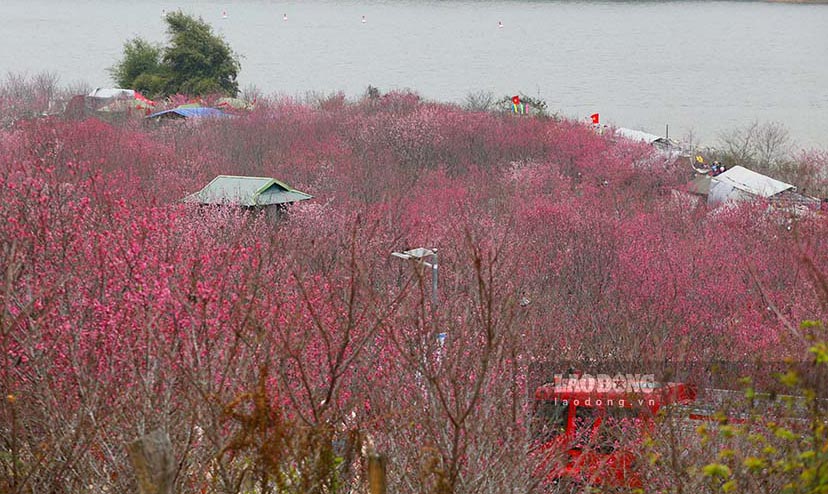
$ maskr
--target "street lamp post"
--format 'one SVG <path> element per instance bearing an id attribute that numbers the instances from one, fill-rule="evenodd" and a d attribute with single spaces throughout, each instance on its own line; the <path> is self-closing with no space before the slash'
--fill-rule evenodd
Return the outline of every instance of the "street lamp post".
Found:
<path id="1" fill-rule="evenodd" d="M 423 248 L 416 248 L 400 252 L 392 252 L 392 256 L 408 260 L 412 260 L 432 269 L 432 310 L 436 313 L 438 305 L 438 256 L 436 248 L 429 249 Z M 446 332 L 438 332 L 437 339 L 441 346 L 444 342 L 446 337 Z M 424 260 L 428 257 L 429 261 Z"/>
<path id="2" fill-rule="evenodd" d="M 436 310 L 438 303 L 438 258 L 437 249 L 415 248 L 416 249 L 407 250 L 403 252 L 392 252 L 392 256 L 408 260 L 413 260 L 427 267 L 431 268 L 432 272 L 432 306 Z M 430 262 L 424 260 L 430 257 Z"/>

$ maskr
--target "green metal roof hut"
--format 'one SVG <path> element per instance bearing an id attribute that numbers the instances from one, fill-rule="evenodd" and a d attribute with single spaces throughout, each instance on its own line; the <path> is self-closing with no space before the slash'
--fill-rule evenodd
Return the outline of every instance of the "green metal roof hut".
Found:
<path id="1" fill-rule="evenodd" d="M 224 205 L 241 207 L 254 210 L 261 210 L 274 218 L 278 218 L 283 210 L 290 204 L 312 198 L 313 196 L 297 190 L 275 178 L 220 175 L 215 178 L 202 189 L 184 198 L 183 202 L 205 205 Z"/>

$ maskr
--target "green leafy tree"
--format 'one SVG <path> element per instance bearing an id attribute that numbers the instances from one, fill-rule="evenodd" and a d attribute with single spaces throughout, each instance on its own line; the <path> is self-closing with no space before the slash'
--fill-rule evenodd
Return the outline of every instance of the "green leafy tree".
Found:
<path id="1" fill-rule="evenodd" d="M 238 91 L 237 75 L 241 65 L 238 59 L 224 40 L 213 33 L 211 27 L 201 19 L 196 19 L 180 12 L 166 16 L 171 45 L 164 50 L 163 63 L 170 73 L 167 88 L 168 94 L 180 93 L 185 94 L 211 94 L 220 93 L 236 96 Z"/>
<path id="2" fill-rule="evenodd" d="M 109 71 L 118 87 L 131 88 L 148 95 L 158 95 L 163 94 L 167 78 L 163 76 L 165 69 L 161 63 L 162 57 L 162 47 L 148 42 L 140 38 L 135 38 L 124 43 L 124 58 Z"/>
<path id="3" fill-rule="evenodd" d="M 174 12 L 166 16 L 169 45 L 163 48 L 138 38 L 127 41 L 124 46 L 124 58 L 109 70 L 113 78 L 119 86 L 138 90 L 154 97 L 176 94 L 202 95 L 209 94 L 223 94 L 234 96 L 238 94 L 237 76 L 241 66 L 238 57 L 221 37 L 213 33 L 212 29 L 205 21 L 180 12 Z"/>

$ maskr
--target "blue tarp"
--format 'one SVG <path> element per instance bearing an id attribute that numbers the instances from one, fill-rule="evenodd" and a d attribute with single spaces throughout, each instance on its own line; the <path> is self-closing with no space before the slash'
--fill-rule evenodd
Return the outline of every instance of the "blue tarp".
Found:
<path id="1" fill-rule="evenodd" d="M 230 115 L 225 113 L 218 109 L 206 107 L 196 107 L 194 108 L 178 108 L 157 112 L 149 115 L 145 118 L 170 117 L 196 118 L 203 117 L 212 117 L 216 118 L 229 117 Z"/>

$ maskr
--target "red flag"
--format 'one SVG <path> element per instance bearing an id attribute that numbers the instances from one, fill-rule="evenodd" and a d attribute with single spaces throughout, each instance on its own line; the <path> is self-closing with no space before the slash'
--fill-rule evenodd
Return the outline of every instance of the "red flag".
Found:
<path id="1" fill-rule="evenodd" d="M 514 105 L 518 105 L 520 104 L 520 100 L 519 96 L 516 95 L 512 97 L 512 101 Z"/>
<path id="2" fill-rule="evenodd" d="M 593 124 L 598 124 L 599 122 L 599 115 L 600 114 L 596 113 L 590 116 L 591 119 Z"/>

